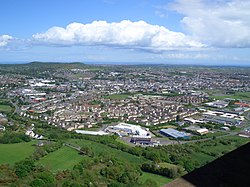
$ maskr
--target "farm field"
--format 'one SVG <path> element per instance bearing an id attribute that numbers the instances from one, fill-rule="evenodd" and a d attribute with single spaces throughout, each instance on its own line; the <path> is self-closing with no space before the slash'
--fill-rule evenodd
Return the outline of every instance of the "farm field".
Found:
<path id="1" fill-rule="evenodd" d="M 216 143 L 212 142 L 206 142 L 200 143 L 201 151 L 192 153 L 191 156 L 192 159 L 203 165 L 214 160 L 214 159 L 219 157 L 222 156 L 228 152 L 229 152 L 249 142 L 249 139 L 244 138 L 235 136 L 228 136 L 220 138 L 219 139 L 220 141 Z"/>
<path id="2" fill-rule="evenodd" d="M 94 153 L 97 154 L 105 154 L 112 155 L 116 158 L 120 160 L 126 160 L 132 163 L 138 164 L 143 163 L 148 160 L 141 158 L 138 157 L 123 151 L 115 149 L 103 144 L 97 143 L 92 141 L 84 140 L 80 140 L 72 139 L 67 142 L 73 144 L 71 145 L 82 146 L 86 146 L 93 150 Z"/>
<path id="3" fill-rule="evenodd" d="M 223 99 L 228 98 L 237 99 L 241 99 L 250 101 L 250 92 L 237 92 L 233 94 L 217 94 L 219 95 L 215 94 L 212 94 L 212 97 L 216 99 Z"/>
<path id="4" fill-rule="evenodd" d="M 12 108 L 8 105 L 6 105 L 0 104 L 0 112 L 11 112 Z"/>
<path id="5" fill-rule="evenodd" d="M 51 153 L 44 157 L 40 159 L 37 163 L 43 165 L 49 169 L 53 171 L 69 169 L 73 169 L 73 166 L 80 162 L 82 159 L 83 161 L 83 156 L 78 153 L 78 151 L 74 150 L 71 148 L 63 146 L 63 147 L 56 151 Z"/>
<path id="6" fill-rule="evenodd" d="M 173 180 L 166 177 L 150 173 L 144 172 L 143 173 L 140 177 L 139 180 L 142 184 L 143 183 L 148 179 L 155 181 L 159 187 L 172 181 Z"/>
<path id="7" fill-rule="evenodd" d="M 36 143 L 35 141 L 31 141 L 31 142 L 20 143 L 12 144 L 0 144 L 0 164 L 6 163 L 11 165 L 15 163 L 16 162 L 20 161 L 31 155 L 34 151 L 35 150 L 35 146 L 31 146 Z"/>

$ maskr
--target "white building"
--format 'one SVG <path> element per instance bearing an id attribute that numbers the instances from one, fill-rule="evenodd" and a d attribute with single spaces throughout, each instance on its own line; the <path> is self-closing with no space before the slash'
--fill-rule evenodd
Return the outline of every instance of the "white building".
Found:
<path id="1" fill-rule="evenodd" d="M 147 129 L 143 129 L 141 126 L 137 125 L 130 124 L 124 123 L 119 123 L 118 125 L 114 126 L 110 126 L 105 130 L 107 131 L 119 134 L 122 133 L 126 133 L 128 135 L 133 135 L 148 136 L 149 134 L 148 130 Z"/>

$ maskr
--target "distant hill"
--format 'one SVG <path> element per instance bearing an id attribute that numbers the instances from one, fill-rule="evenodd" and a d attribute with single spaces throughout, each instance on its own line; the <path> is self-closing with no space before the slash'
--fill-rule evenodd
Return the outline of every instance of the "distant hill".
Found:
<path id="1" fill-rule="evenodd" d="M 65 63 L 61 62 L 41 62 L 36 61 L 25 64 L 0 64 L 0 71 L 4 72 L 15 73 L 23 74 L 28 75 L 36 75 L 42 72 L 47 71 L 53 72 L 54 71 L 60 69 L 83 69 L 87 68 L 85 64 L 80 62 Z"/>
<path id="2" fill-rule="evenodd" d="M 33 61 L 27 64 L 37 65 L 38 64 L 44 64 L 42 65 L 47 64 L 60 64 L 58 65 L 65 64 L 81 64 L 81 65 L 85 63 L 81 62 L 45 62 L 37 61 Z"/>

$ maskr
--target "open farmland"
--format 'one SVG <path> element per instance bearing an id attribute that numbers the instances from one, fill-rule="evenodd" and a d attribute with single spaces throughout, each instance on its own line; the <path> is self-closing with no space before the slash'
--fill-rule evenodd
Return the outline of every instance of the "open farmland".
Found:
<path id="1" fill-rule="evenodd" d="M 44 165 L 46 167 L 52 170 L 53 171 L 69 169 L 72 169 L 74 165 L 75 165 L 81 161 L 82 159 L 83 161 L 83 156 L 78 153 L 78 151 L 72 149 L 72 148 L 67 147 L 63 147 L 58 150 L 49 154 L 38 161 L 38 164 Z"/>
<path id="2" fill-rule="evenodd" d="M 0 112 L 11 112 L 12 108 L 8 105 L 4 105 L 0 104 Z"/>
<path id="3" fill-rule="evenodd" d="M 14 164 L 14 163 L 22 160 L 29 156 L 34 152 L 35 148 L 35 146 L 31 146 L 36 142 L 33 141 L 31 142 L 25 143 L 7 144 L 0 144 L 0 164 L 5 163 L 10 164 Z"/>
<path id="4" fill-rule="evenodd" d="M 149 179 L 155 181 L 157 185 L 158 187 L 159 185 L 159 187 L 172 181 L 173 180 L 166 177 L 159 175 L 154 174 L 146 172 L 143 172 L 139 179 L 140 182 L 143 183 Z"/>
<path id="5" fill-rule="evenodd" d="M 140 164 L 147 160 L 143 158 L 141 158 L 123 151 L 112 148 L 106 145 L 90 141 L 86 140 L 71 140 L 68 142 L 74 145 L 81 146 L 86 146 L 92 149 L 95 154 L 104 154 L 112 155 L 116 158 L 120 160 L 125 160 L 130 162 L 131 163 Z"/>

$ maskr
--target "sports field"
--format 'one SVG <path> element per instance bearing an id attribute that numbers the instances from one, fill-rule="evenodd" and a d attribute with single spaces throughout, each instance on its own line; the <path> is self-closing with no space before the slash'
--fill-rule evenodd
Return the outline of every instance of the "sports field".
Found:
<path id="1" fill-rule="evenodd" d="M 250 101 L 250 92 L 236 92 L 233 94 L 223 94 L 213 93 L 211 96 L 212 98 L 219 99 L 231 98 L 234 99 L 239 100 L 243 99 L 241 100 L 246 100 Z"/>

